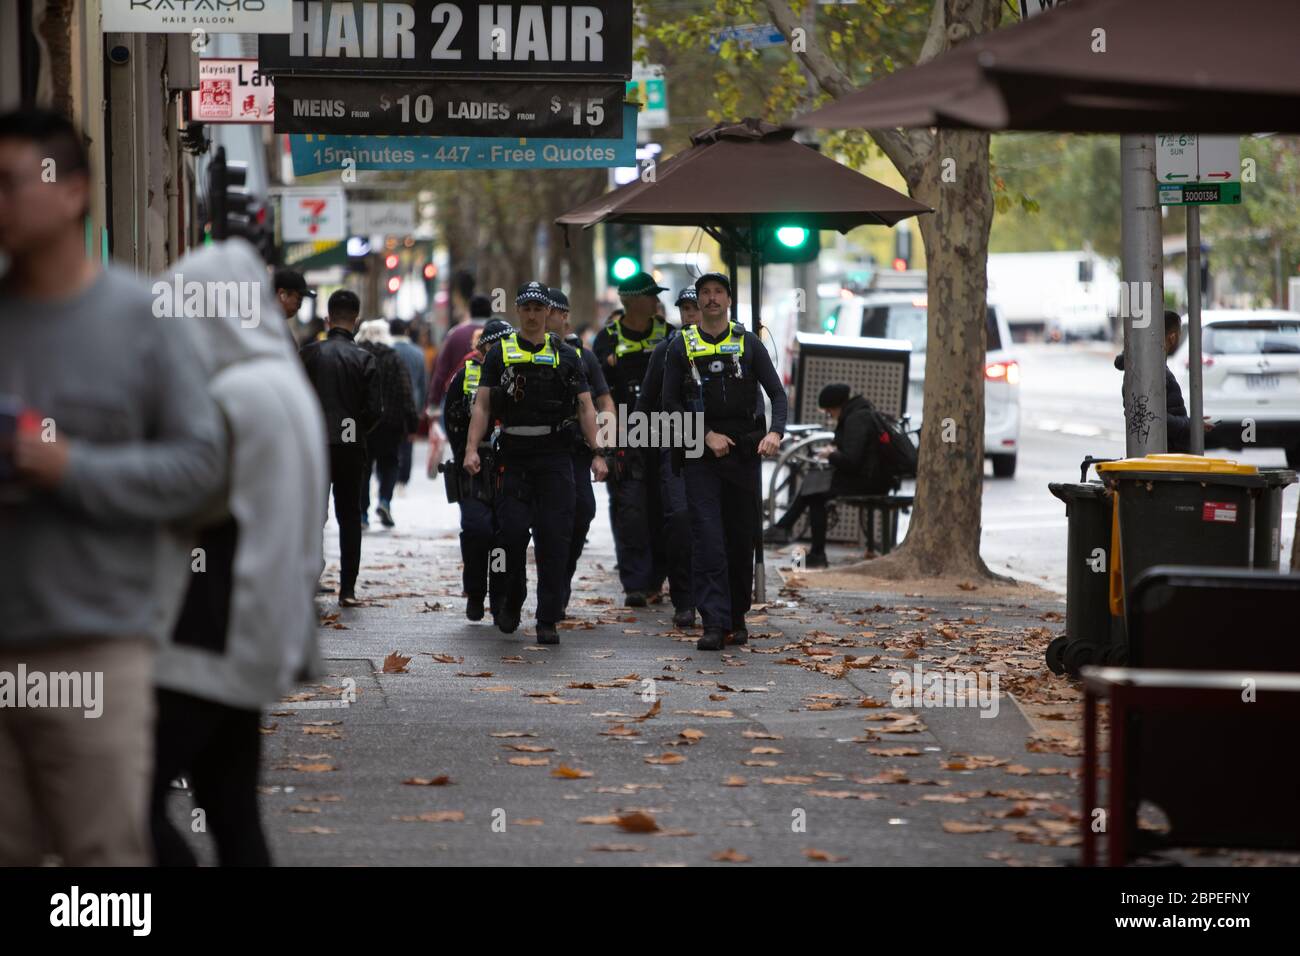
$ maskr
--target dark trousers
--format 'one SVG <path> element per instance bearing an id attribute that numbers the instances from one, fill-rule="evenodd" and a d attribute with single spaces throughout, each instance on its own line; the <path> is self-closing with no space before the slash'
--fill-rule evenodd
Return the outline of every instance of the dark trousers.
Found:
<path id="1" fill-rule="evenodd" d="M 460 536 L 463 565 L 463 587 L 467 597 L 482 599 L 487 595 L 488 585 L 489 558 L 494 536 L 494 522 L 492 506 L 478 499 L 464 494 L 459 504 L 461 532 Z"/>
<path id="2" fill-rule="evenodd" d="M 377 472 L 379 481 L 379 503 L 386 508 L 390 506 L 398 479 L 399 465 L 399 445 L 377 444 L 370 445 L 366 473 L 361 487 L 359 503 L 360 514 L 366 517 L 370 508 L 370 492 L 371 476 Z"/>
<path id="3" fill-rule="evenodd" d="M 671 600 L 676 611 L 695 607 L 691 570 L 691 534 L 690 517 L 684 476 L 674 474 L 671 465 L 672 449 L 662 449 L 659 460 L 660 484 L 664 523 L 664 550 Z"/>
<path id="4" fill-rule="evenodd" d="M 705 628 L 719 628 L 730 631 L 743 626 L 744 616 L 752 604 L 753 566 L 759 518 L 759 465 L 757 461 L 706 459 L 685 462 L 683 474 L 690 515 L 692 539 L 691 565 L 695 602 Z"/>
<path id="5" fill-rule="evenodd" d="M 197 860 L 185 837 L 170 824 L 166 804 L 171 779 L 183 774 L 190 778 L 196 808 L 202 808 L 206 831 L 213 834 L 220 866 L 269 866 L 271 861 L 260 820 L 257 789 L 260 754 L 259 711 L 236 708 L 160 688 L 156 693 L 155 768 L 152 793 L 151 826 L 158 866 L 197 866 Z"/>
<path id="6" fill-rule="evenodd" d="M 574 575 L 585 544 L 588 532 L 596 512 L 596 504 L 591 473 L 592 455 L 589 450 L 582 449 L 573 451 L 571 456 L 575 488 L 575 500 L 574 523 L 567 562 L 563 605 L 567 612 Z"/>
<path id="7" fill-rule="evenodd" d="M 409 484 L 412 469 L 413 443 L 409 440 L 404 440 L 398 447 L 397 484 Z"/>
<path id="8" fill-rule="evenodd" d="M 611 523 L 621 584 L 625 592 L 652 592 L 657 590 L 652 517 L 651 485 L 656 473 L 649 468 L 650 454 L 644 449 L 628 449 L 623 452 L 624 474 L 616 479 L 612 475 L 608 485 Z"/>
<path id="9" fill-rule="evenodd" d="M 340 596 L 353 596 L 359 570 L 361 546 L 361 489 L 368 479 L 368 459 L 365 447 L 358 444 L 330 445 L 330 480 L 333 491 L 335 516 L 338 523 L 341 557 Z"/>
<path id="10" fill-rule="evenodd" d="M 568 581 L 567 570 L 574 524 L 575 496 L 572 456 L 567 450 L 505 457 L 498 468 L 499 482 L 496 489 L 495 510 L 496 525 L 495 546 L 504 550 L 504 570 L 496 570 L 497 562 L 493 560 L 491 574 L 493 602 L 511 614 L 518 613 L 526 595 L 527 567 L 527 547 L 531 536 L 534 542 L 537 568 L 537 622 L 553 625 L 561 620 Z"/>
<path id="11" fill-rule="evenodd" d="M 788 510 L 776 524 L 788 531 L 793 531 L 794 526 L 805 510 L 809 512 L 812 542 L 811 554 L 823 554 L 825 549 L 827 530 L 827 506 L 832 497 L 829 492 L 818 494 L 798 494 Z"/>

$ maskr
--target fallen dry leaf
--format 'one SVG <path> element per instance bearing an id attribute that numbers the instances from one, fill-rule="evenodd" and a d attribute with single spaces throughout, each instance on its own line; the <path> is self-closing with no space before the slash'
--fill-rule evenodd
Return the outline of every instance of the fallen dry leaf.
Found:
<path id="1" fill-rule="evenodd" d="M 512 765 L 521 766 L 544 766 L 549 764 L 549 758 L 543 758 L 516 757 L 509 758 L 507 762 Z"/>
<path id="2" fill-rule="evenodd" d="M 458 664 L 463 663 L 463 657 L 458 657 L 448 654 L 431 654 L 430 656 L 435 663 L 441 663 Z"/>
<path id="3" fill-rule="evenodd" d="M 451 783 L 449 775 L 441 775 L 433 778 L 429 778 L 413 777 L 402 781 L 403 785 L 424 786 L 444 786 Z"/>
<path id="4" fill-rule="evenodd" d="M 589 778 L 592 776 L 592 772 L 569 767 L 569 766 L 562 764 L 551 771 L 551 777 L 566 779 L 578 779 Z"/>
<path id="5" fill-rule="evenodd" d="M 506 731 L 504 732 L 490 732 L 489 736 L 497 738 L 533 738 L 537 737 L 537 733 L 531 732 Z"/>
<path id="6" fill-rule="evenodd" d="M 672 753 L 665 753 L 657 756 L 648 756 L 642 759 L 647 763 L 657 765 L 662 765 L 677 764 L 685 762 L 686 758 L 680 754 Z"/>
<path id="7" fill-rule="evenodd" d="M 778 755 L 783 754 L 783 751 L 777 748 L 766 746 L 755 746 L 750 751 L 751 754 L 758 755 Z"/>
<path id="8" fill-rule="evenodd" d="M 446 822 L 463 822 L 465 814 L 461 811 L 432 811 L 413 815 L 406 815 L 392 818 L 404 822 L 431 822 L 435 823 Z"/>
<path id="9" fill-rule="evenodd" d="M 391 652 L 384 660 L 382 670 L 383 673 L 406 673 L 411 657 L 402 655 L 398 652 Z"/>
<path id="10" fill-rule="evenodd" d="M 747 786 L 747 780 L 742 777 L 733 775 L 728 777 L 723 783 L 724 786 L 733 787 L 742 787 Z"/>
<path id="11" fill-rule="evenodd" d="M 782 735 L 758 731 L 747 730 L 742 733 L 742 737 L 750 739 L 775 740 L 779 740 L 784 739 Z"/>
<path id="12" fill-rule="evenodd" d="M 309 763 L 291 764 L 288 768 L 296 771 L 308 773 L 334 772 L 337 768 L 329 763 L 318 762 L 316 763 Z"/>
<path id="13" fill-rule="evenodd" d="M 617 825 L 626 832 L 641 833 L 657 832 L 661 829 L 652 814 L 640 811 L 633 811 L 617 817 Z"/>
<path id="14" fill-rule="evenodd" d="M 298 834 L 333 834 L 337 832 L 336 830 L 320 826 L 310 826 L 308 827 L 292 827 L 288 828 L 288 832 Z"/>
<path id="15" fill-rule="evenodd" d="M 895 747 L 891 748 L 869 747 L 867 752 L 877 756 L 890 757 L 917 756 L 921 755 L 921 751 L 915 748 L 909 747 Z"/>
<path id="16" fill-rule="evenodd" d="M 518 752 L 531 753 L 539 753 L 554 752 L 554 748 L 539 745 L 521 744 L 508 744 L 503 746 L 508 749 Z"/>
<path id="17" fill-rule="evenodd" d="M 734 713 L 729 710 L 705 710 L 693 709 L 691 710 L 678 710 L 673 712 L 676 714 L 712 718 L 734 718 Z"/>
<path id="18" fill-rule="evenodd" d="M 751 861 L 748 856 L 733 849 L 716 852 L 711 857 L 712 861 L 741 863 Z"/>
<path id="19" fill-rule="evenodd" d="M 679 736 L 685 739 L 693 742 L 698 741 L 706 736 L 705 733 L 697 729 L 687 728 L 681 732 Z"/>
<path id="20" fill-rule="evenodd" d="M 989 832 L 993 830 L 993 826 L 985 824 L 971 823 L 963 821 L 944 821 L 942 825 L 943 829 L 947 832 L 957 834 L 969 834 Z"/>
<path id="21" fill-rule="evenodd" d="M 848 857 L 838 856 L 822 850 L 809 848 L 803 850 L 803 855 L 810 860 L 826 862 L 839 862 L 844 861 Z"/>

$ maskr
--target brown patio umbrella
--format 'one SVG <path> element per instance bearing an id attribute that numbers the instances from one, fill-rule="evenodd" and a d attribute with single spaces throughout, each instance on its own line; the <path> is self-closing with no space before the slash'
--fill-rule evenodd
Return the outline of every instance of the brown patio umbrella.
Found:
<path id="1" fill-rule="evenodd" d="M 795 127 L 836 128 L 945 127 L 1088 132 L 1147 132 L 1159 128 L 1215 132 L 1300 131 L 1300 60 L 1295 51 L 1295 38 L 1300 35 L 1300 4 L 1293 0 L 1240 0 L 1228 6 L 1214 0 L 1073 0 L 1068 5 L 1010 27 L 975 37 L 921 66 L 898 71 L 791 123 Z"/>
<path id="2" fill-rule="evenodd" d="M 749 229 L 753 223 L 789 222 L 793 216 L 808 228 L 845 232 L 864 223 L 891 226 L 902 219 L 932 211 L 922 204 L 839 163 L 792 139 L 793 132 L 752 118 L 738 123 L 721 124 L 691 136 L 692 146 L 657 165 L 653 182 L 638 180 L 574 208 L 555 220 L 559 225 L 588 227 L 601 221 L 667 225 L 695 225 L 731 238 Z"/>

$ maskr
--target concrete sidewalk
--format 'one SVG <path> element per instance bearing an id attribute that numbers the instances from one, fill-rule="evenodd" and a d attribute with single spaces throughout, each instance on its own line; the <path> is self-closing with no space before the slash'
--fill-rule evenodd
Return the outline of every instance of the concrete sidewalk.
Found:
<path id="1" fill-rule="evenodd" d="M 441 486 L 419 476 L 394 506 L 398 528 L 366 535 L 359 595 L 374 605 L 342 611 L 322 598 L 322 638 L 331 678 L 265 718 L 265 818 L 277 862 L 296 865 L 625 863 L 696 864 L 745 858 L 763 864 L 799 864 L 828 858 L 875 865 L 1063 864 L 1077 859 L 1077 745 L 1068 731 L 1042 737 L 1008 691 L 1050 716 L 1071 717 L 1075 692 L 1042 665 L 1042 648 L 1058 628 L 1059 608 L 887 595 L 785 589 L 769 564 L 770 604 L 750 616 L 751 644 L 719 655 L 695 651 L 693 634 L 674 631 L 666 604 L 636 611 L 621 608 L 603 490 L 571 609 L 580 619 L 564 627 L 559 647 L 534 646 L 530 624 L 511 636 L 463 619 L 455 509 L 444 501 Z M 997 676 L 1003 696 L 991 700 L 948 698 L 949 707 L 892 707 L 891 674 L 912 674 L 919 665 L 923 673 L 980 671 Z M 627 832 L 608 820 L 640 811 L 653 819 L 654 833 Z M 383 672 L 391 653 L 411 658 L 402 673 Z M 338 545 L 332 525 L 325 538 L 333 575 Z M 353 686 L 355 703 L 336 706 Z M 404 784 L 444 777 L 444 785 Z"/>

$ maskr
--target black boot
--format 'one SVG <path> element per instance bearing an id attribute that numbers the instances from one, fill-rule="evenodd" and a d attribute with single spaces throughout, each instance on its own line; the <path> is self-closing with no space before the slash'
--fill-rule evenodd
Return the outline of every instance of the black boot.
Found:
<path id="1" fill-rule="evenodd" d="M 824 551 L 811 551 L 806 555 L 804 564 L 805 568 L 811 569 L 826 568 L 829 566 L 828 559 Z"/>
<path id="2" fill-rule="evenodd" d="M 626 594 L 625 603 L 625 607 L 634 608 L 643 608 L 647 606 L 647 599 L 644 593 L 637 591 L 631 591 Z"/>
<path id="3" fill-rule="evenodd" d="M 726 633 L 722 628 L 705 628 L 702 636 L 697 642 L 697 650 L 708 651 L 721 651 L 725 645 Z"/>
<path id="4" fill-rule="evenodd" d="M 518 611 L 512 611 L 503 609 L 496 617 L 495 624 L 502 633 L 509 634 L 513 633 L 518 627 L 520 623 L 520 616 Z"/>
<path id="5" fill-rule="evenodd" d="M 734 626 L 728 638 L 728 644 L 739 646 L 744 645 L 748 642 L 748 632 L 742 623 L 740 626 Z"/>
<path id="6" fill-rule="evenodd" d="M 676 628 L 691 628 L 695 626 L 696 616 L 695 608 L 684 608 L 676 611 L 673 618 L 673 623 Z"/>
<path id="7" fill-rule="evenodd" d="M 538 644 L 547 645 L 559 644 L 560 640 L 555 625 L 538 622 L 536 626 L 536 635 Z"/>
<path id="8" fill-rule="evenodd" d="M 484 608 L 484 598 L 480 595 L 478 596 L 471 596 L 467 598 L 466 607 L 466 616 L 468 620 L 477 622 L 483 619 L 485 611 Z"/>

